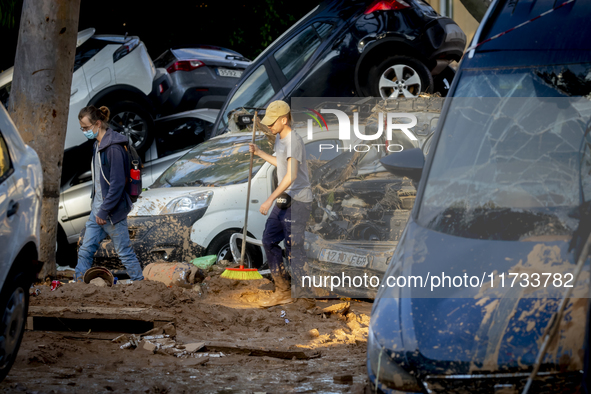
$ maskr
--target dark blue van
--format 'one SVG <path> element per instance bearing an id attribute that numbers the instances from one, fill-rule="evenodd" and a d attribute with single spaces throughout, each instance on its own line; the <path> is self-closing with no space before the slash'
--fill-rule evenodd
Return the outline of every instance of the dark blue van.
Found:
<path id="1" fill-rule="evenodd" d="M 483 43 L 465 53 L 448 95 L 426 160 L 419 150 L 409 150 L 387 156 L 381 162 L 394 174 L 409 176 L 419 183 L 413 211 L 386 273 L 373 308 L 368 338 L 367 365 L 372 392 L 473 393 L 521 393 L 538 357 L 544 333 L 567 288 L 573 291 L 555 336 L 551 341 L 529 393 L 580 391 L 584 358 L 584 341 L 589 292 L 589 259 L 578 277 L 573 275 L 580 248 L 570 246 L 582 227 L 581 215 L 591 196 L 591 1 L 568 2 L 549 0 L 494 0 L 476 33 L 472 45 Z M 398 279 L 415 278 L 412 286 Z"/>

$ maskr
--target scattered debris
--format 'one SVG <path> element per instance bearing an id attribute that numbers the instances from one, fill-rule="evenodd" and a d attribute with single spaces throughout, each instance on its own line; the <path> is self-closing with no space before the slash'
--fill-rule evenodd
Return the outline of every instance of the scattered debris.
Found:
<path id="1" fill-rule="evenodd" d="M 205 278 L 205 274 L 200 268 L 188 263 L 163 263 L 157 262 L 149 264 L 144 268 L 143 273 L 145 279 L 155 281 L 161 282 L 168 286 L 177 286 L 187 288 L 192 288 L 195 283 L 201 283 Z"/>
<path id="2" fill-rule="evenodd" d="M 61 282 L 57 280 L 53 280 L 51 283 L 51 291 L 55 291 L 56 289 L 62 285 L 62 283 Z"/>
<path id="3" fill-rule="evenodd" d="M 282 309 L 280 316 L 282 318 L 284 318 L 286 316 L 286 312 L 283 310 Z"/>
<path id="4" fill-rule="evenodd" d="M 346 314 L 350 308 L 350 304 L 349 302 L 346 302 L 337 304 L 321 309 L 324 314 Z"/>
<path id="5" fill-rule="evenodd" d="M 196 352 L 200 350 L 205 347 L 205 342 L 200 342 L 198 343 L 192 343 L 184 345 L 185 350 L 190 353 Z"/>
<path id="6" fill-rule="evenodd" d="M 343 384 L 343 383 L 347 384 L 348 383 L 353 383 L 353 376 L 351 375 L 337 375 L 333 377 L 334 382 Z"/>
<path id="7" fill-rule="evenodd" d="M 89 284 L 91 284 L 100 287 L 107 287 L 108 285 L 106 281 L 102 278 L 101 277 L 97 277 L 91 280 L 90 280 Z"/>
<path id="8" fill-rule="evenodd" d="M 319 330 L 317 329 L 312 329 L 308 331 L 309 336 L 312 338 L 316 338 L 320 336 Z"/>

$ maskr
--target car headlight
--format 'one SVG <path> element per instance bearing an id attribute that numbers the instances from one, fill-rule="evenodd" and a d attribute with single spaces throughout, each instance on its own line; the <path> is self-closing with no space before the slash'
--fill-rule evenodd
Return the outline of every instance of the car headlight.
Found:
<path id="1" fill-rule="evenodd" d="M 388 388 L 408 392 L 423 392 L 422 388 L 416 378 L 397 364 L 395 361 L 390 358 L 384 347 L 380 345 L 376 339 L 371 326 L 368 331 L 368 353 L 369 363 L 374 376 L 376 377 L 376 386 L 378 382 Z"/>
<path id="2" fill-rule="evenodd" d="M 176 198 L 169 202 L 166 207 L 161 210 L 160 214 L 170 214 L 187 212 L 195 210 L 209 206 L 213 195 L 213 191 L 207 191 L 205 192 L 193 193 Z"/>

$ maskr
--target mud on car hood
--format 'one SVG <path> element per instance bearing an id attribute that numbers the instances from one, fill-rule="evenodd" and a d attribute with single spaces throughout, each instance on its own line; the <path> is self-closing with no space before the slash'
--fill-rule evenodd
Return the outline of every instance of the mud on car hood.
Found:
<path id="1" fill-rule="evenodd" d="M 372 314 L 372 331 L 377 341 L 398 363 L 415 372 L 433 388 L 452 387 L 443 385 L 452 376 L 476 377 L 485 376 L 501 373 L 528 373 L 535 361 L 543 333 L 553 313 L 557 310 L 564 287 L 551 288 L 552 277 L 544 289 L 545 276 L 538 288 L 522 287 L 523 279 L 519 276 L 513 285 L 508 273 L 529 274 L 530 283 L 533 273 L 562 274 L 562 285 L 566 282 L 564 275 L 572 272 L 575 265 L 572 254 L 568 252 L 568 239 L 557 238 L 526 241 L 497 241 L 469 239 L 447 235 L 421 227 L 411 220 L 384 277 L 419 276 L 426 280 L 427 286 L 385 287 L 380 289 Z M 561 324 L 559 333 L 546 354 L 541 372 L 570 372 L 576 375 L 583 367 L 583 347 L 587 302 L 589 270 L 588 264 L 579 278 Z M 430 291 L 432 277 L 443 275 L 463 277 L 461 286 Z M 463 276 L 484 278 L 483 287 L 464 286 Z M 505 273 L 503 289 L 499 275 Z M 494 289 L 490 285 L 491 273 L 494 278 Z"/>

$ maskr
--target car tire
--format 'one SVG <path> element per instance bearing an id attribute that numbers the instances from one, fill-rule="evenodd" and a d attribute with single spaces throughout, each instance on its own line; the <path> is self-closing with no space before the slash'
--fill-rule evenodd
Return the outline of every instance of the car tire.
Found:
<path id="1" fill-rule="evenodd" d="M 109 123 L 113 130 L 125 136 L 130 137 L 133 145 L 137 152 L 141 154 L 148 150 L 153 139 L 154 122 L 152 117 L 149 112 L 140 105 L 134 102 L 128 101 L 121 101 L 110 105 L 106 105 L 110 111 L 110 118 Z"/>
<path id="2" fill-rule="evenodd" d="M 225 231 L 220 234 L 212 241 L 207 249 L 206 255 L 217 255 L 217 262 L 224 260 L 234 261 L 230 248 L 230 238 L 236 231 Z M 252 261 L 252 267 L 259 269 L 262 265 L 262 254 L 260 248 L 255 245 L 251 245 L 247 244 L 246 256 L 245 257 L 246 262 L 245 267 L 249 266 L 248 262 Z M 239 245 L 239 249 L 241 250 L 241 245 Z"/>
<path id="3" fill-rule="evenodd" d="M 434 92 L 439 92 L 442 97 L 446 97 L 448 93 L 455 75 L 456 74 L 455 70 L 451 67 L 447 66 L 442 72 L 437 75 L 433 77 L 434 81 Z"/>
<path id="4" fill-rule="evenodd" d="M 421 93 L 432 93 L 434 85 L 433 78 L 429 70 L 423 63 L 416 59 L 408 56 L 392 56 L 387 58 L 377 66 L 372 68 L 369 77 L 369 90 L 372 96 L 392 99 L 397 98 L 409 98 L 416 97 Z"/>
<path id="5" fill-rule="evenodd" d="M 30 283 L 25 278 L 24 272 L 6 279 L 4 286 L 0 295 L 0 382 L 6 377 L 15 361 L 23 337 L 28 311 Z"/>

